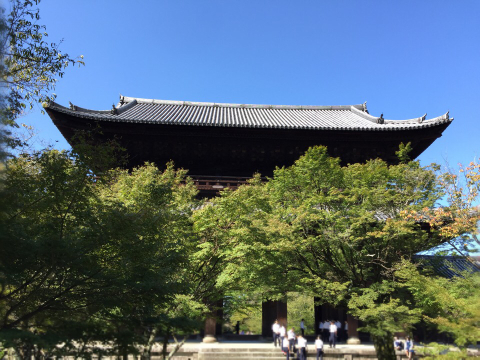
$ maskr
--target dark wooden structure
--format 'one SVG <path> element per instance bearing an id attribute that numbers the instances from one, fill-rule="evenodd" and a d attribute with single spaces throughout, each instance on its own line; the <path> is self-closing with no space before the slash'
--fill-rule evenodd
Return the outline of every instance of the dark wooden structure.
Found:
<path id="1" fill-rule="evenodd" d="M 400 143 L 410 142 L 413 149 L 411 155 L 416 157 L 438 138 L 453 119 L 447 114 L 428 120 L 424 116 L 408 120 L 390 120 L 370 115 L 364 105 L 330 106 L 298 106 L 201 103 L 140 99 L 121 96 L 119 104 L 110 110 L 100 111 L 85 109 L 71 104 L 69 108 L 51 102 L 46 109 L 55 124 L 71 145 L 73 136 L 77 130 L 92 130 L 100 127 L 102 135 L 96 134 L 103 139 L 117 137 L 128 153 L 128 166 L 133 167 L 150 161 L 162 166 L 172 159 L 177 167 L 188 169 L 204 195 L 213 194 L 224 187 L 235 187 L 257 172 L 270 177 L 275 167 L 289 166 L 310 147 L 316 145 L 326 145 L 331 156 L 340 157 L 343 164 L 361 162 L 374 158 L 381 158 L 391 163 L 397 162 L 396 152 Z"/>
<path id="2" fill-rule="evenodd" d="M 93 131 L 99 141 L 116 137 L 128 153 L 128 167 L 140 166 L 146 161 L 154 162 L 161 167 L 172 159 L 177 166 L 188 170 L 203 197 L 213 196 L 225 187 L 236 188 L 257 172 L 270 177 L 276 167 L 289 166 L 310 147 L 316 145 L 326 145 L 331 156 L 339 157 L 343 164 L 362 162 L 374 158 L 380 158 L 390 163 L 398 161 L 395 153 L 401 144 L 410 142 L 413 149 L 410 156 L 417 157 L 446 129 L 453 119 L 447 114 L 427 120 L 426 115 L 408 120 L 390 120 L 370 115 L 365 104 L 338 106 L 306 106 L 258 105 L 205 103 L 132 98 L 121 96 L 119 103 L 110 110 L 99 111 L 82 108 L 72 104 L 68 108 L 52 102 L 45 108 L 48 114 L 72 147 L 75 131 L 101 129 L 101 132 Z M 287 303 L 268 301 L 263 304 L 263 336 L 271 336 L 271 324 L 276 319 L 286 323 Z M 205 332 L 212 339 L 219 330 L 213 317 L 207 320 Z M 332 315 L 332 310 L 316 308 L 316 324 Z M 356 334 L 356 321 L 344 314 L 341 320 L 348 320 L 350 334 Z"/>

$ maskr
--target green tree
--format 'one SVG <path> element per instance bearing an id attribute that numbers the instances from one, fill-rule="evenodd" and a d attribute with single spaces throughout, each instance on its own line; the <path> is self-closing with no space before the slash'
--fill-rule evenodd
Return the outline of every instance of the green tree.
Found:
<path id="1" fill-rule="evenodd" d="M 248 299 L 254 299 L 256 305 L 263 300 L 275 300 L 284 298 L 289 288 L 285 275 L 286 271 L 276 252 L 271 252 L 269 235 L 273 234 L 274 224 L 268 223 L 272 218 L 267 216 L 270 210 L 267 198 L 261 195 L 264 189 L 259 178 L 254 178 L 249 186 L 239 188 L 235 191 L 227 190 L 223 192 L 222 196 L 212 199 L 205 203 L 203 207 L 195 212 L 193 218 L 197 242 L 192 253 L 191 262 L 193 271 L 192 276 L 199 285 L 200 296 L 204 299 L 206 304 L 215 310 L 215 303 L 224 297 L 235 299 L 239 297 L 244 299 L 244 294 L 249 294 Z M 229 303 L 230 313 L 239 315 L 246 312 L 253 313 L 248 300 L 246 304 L 236 301 Z M 255 331 L 260 324 L 254 321 Z M 269 233 L 266 229 L 273 229 Z"/>
<path id="2" fill-rule="evenodd" d="M 417 252 L 429 249 L 443 242 L 443 238 L 420 222 L 403 217 L 401 212 L 433 207 L 442 194 L 433 170 L 423 168 L 416 162 L 405 162 L 398 165 L 389 165 L 381 160 L 371 160 L 364 164 L 355 164 L 342 167 L 339 159 L 329 158 L 325 147 L 316 147 L 311 149 L 292 166 L 275 170 L 273 178 L 264 185 L 257 183 L 232 193 L 226 192 L 215 203 L 224 205 L 229 209 L 228 214 L 218 213 L 218 221 L 225 224 L 225 236 L 230 241 L 224 248 L 224 257 L 229 260 L 225 276 L 236 279 L 238 285 L 245 281 L 245 288 L 267 289 L 279 298 L 289 291 L 301 291 L 331 304 L 348 306 L 351 313 L 362 318 L 373 338 L 380 359 L 394 359 L 393 331 L 406 330 L 421 317 L 413 306 L 411 294 L 396 283 L 395 265 L 401 258 L 410 259 Z"/>
<path id="3" fill-rule="evenodd" d="M 170 164 L 163 173 L 150 164 L 132 171 L 114 170 L 103 174 L 101 178 L 94 177 L 89 167 L 83 160 L 89 157 L 71 152 L 44 151 L 31 155 L 22 155 L 7 162 L 0 217 L 0 249 L 0 336 L 8 343 L 15 346 L 22 357 L 29 358 L 35 341 L 48 338 L 53 349 L 57 343 L 81 340 L 85 338 L 67 339 L 65 329 L 74 321 L 87 331 L 92 322 L 104 324 L 99 333 L 103 339 L 113 339 L 123 355 L 138 351 L 131 345 L 145 342 L 144 334 L 148 329 L 175 322 L 188 307 L 178 299 L 190 296 L 190 284 L 182 271 L 188 259 L 186 249 L 191 236 L 190 216 L 196 192 L 192 182 L 185 180 L 185 171 L 175 171 Z M 164 309 L 176 309 L 169 312 Z"/>
<path id="4" fill-rule="evenodd" d="M 227 323 L 229 331 L 235 332 L 235 327 L 238 321 L 239 323 L 239 330 L 246 333 L 249 331 L 253 334 L 262 334 L 262 320 L 261 301 L 256 296 L 257 294 L 252 293 L 244 294 L 240 292 L 237 294 L 230 293 L 225 299 L 224 312 L 224 317 Z"/>
<path id="5" fill-rule="evenodd" d="M 47 40 L 48 36 L 45 25 L 39 24 L 40 16 L 39 9 L 35 7 L 41 0 L 11 0 L 8 15 L 5 8 L 1 8 L 0 25 L 0 54 L 3 59 L 0 63 L 1 85 L 1 120 L 3 124 L 15 125 L 15 119 L 36 104 L 55 99 L 55 94 L 52 93 L 59 78 L 63 77 L 66 68 L 72 65 L 83 64 L 83 56 L 72 58 L 67 54 L 61 52 L 59 44 Z"/>
<path id="6" fill-rule="evenodd" d="M 291 167 L 279 169 L 275 172 L 274 177 L 266 186 L 273 202 L 273 215 L 291 229 L 290 236 L 281 246 L 291 260 L 290 272 L 306 285 L 305 290 L 313 289 L 323 300 L 335 304 L 347 304 L 350 312 L 364 320 L 365 328 L 371 333 L 379 359 L 395 359 L 392 342 L 394 330 L 405 330 L 419 319 L 419 312 L 412 306 L 410 295 L 397 285 L 395 274 L 395 264 L 402 258 L 410 259 L 417 252 L 429 249 L 443 242 L 443 238 L 430 231 L 420 223 L 400 216 L 402 211 L 433 207 L 442 193 L 433 171 L 422 167 L 416 162 L 405 162 L 398 165 L 389 165 L 380 160 L 372 160 L 362 164 L 356 164 L 340 167 L 339 160 L 328 157 L 325 147 L 311 149 Z"/>
<path id="7" fill-rule="evenodd" d="M 310 335 L 315 335 L 316 333 L 314 311 L 314 298 L 304 293 L 291 292 L 287 294 L 288 312 L 288 328 L 294 327 L 298 334 L 300 331 L 300 323 L 303 318 L 306 327 L 305 334 Z"/>
<path id="8" fill-rule="evenodd" d="M 480 337 L 480 273 L 465 272 L 451 279 L 432 274 L 428 269 L 421 271 L 414 264 L 404 261 L 398 265 L 396 274 L 403 286 L 407 288 L 414 297 L 416 306 L 422 311 L 422 319 L 428 324 L 432 325 L 441 332 L 452 336 L 457 346 L 462 350 L 462 354 L 466 355 L 466 345 L 475 345 Z M 437 261 L 442 261 L 440 257 Z"/>
<path id="9" fill-rule="evenodd" d="M 480 270 L 480 266 L 470 258 L 470 254 L 477 252 L 480 245 L 480 163 L 476 162 L 472 162 L 466 166 L 459 164 L 458 174 L 449 169 L 449 170 L 438 175 L 439 181 L 445 193 L 445 198 L 446 206 L 441 206 L 434 208 L 428 208 L 417 211 L 404 212 L 405 217 L 427 222 L 447 239 L 450 250 L 446 251 L 461 256 L 470 261 L 471 265 Z"/>

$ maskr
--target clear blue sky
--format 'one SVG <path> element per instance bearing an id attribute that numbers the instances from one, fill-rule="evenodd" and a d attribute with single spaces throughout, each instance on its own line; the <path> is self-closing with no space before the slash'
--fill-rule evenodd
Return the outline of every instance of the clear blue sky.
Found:
<path id="1" fill-rule="evenodd" d="M 109 109 L 113 103 L 117 103 L 119 95 L 170 100 L 299 105 L 331 105 L 367 103 L 370 113 L 377 116 L 381 113 L 388 119 L 404 119 L 421 116 L 427 111 L 429 118 L 444 114 L 448 109 L 455 120 L 444 133 L 420 158 L 424 165 L 434 161 L 442 164 L 446 158 L 451 165 L 469 162 L 480 156 L 480 1 L 277 1 L 240 1 L 228 0 L 208 1 L 108 1 L 104 0 L 62 1 L 44 0 L 40 3 L 41 22 L 47 26 L 51 41 L 64 40 L 62 48 L 71 55 L 85 55 L 86 67 L 69 69 L 56 88 L 57 102 L 67 106 L 69 101 L 79 106 L 95 109 Z M 47 115 L 41 115 L 37 109 L 20 121 L 35 125 L 41 137 L 61 148 L 69 147 Z"/>

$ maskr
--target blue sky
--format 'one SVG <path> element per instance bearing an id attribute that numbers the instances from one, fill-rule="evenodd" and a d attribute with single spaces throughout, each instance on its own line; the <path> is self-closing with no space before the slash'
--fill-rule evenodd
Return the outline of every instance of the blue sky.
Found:
<path id="1" fill-rule="evenodd" d="M 423 165 L 433 162 L 467 163 L 480 156 L 479 136 L 480 132 L 480 1 L 262 1 L 235 0 L 212 1 L 114 1 L 44 1 L 40 2 L 41 22 L 46 25 L 51 41 L 64 40 L 61 48 L 72 56 L 85 55 L 86 67 L 68 69 L 56 88 L 57 102 L 67 106 L 69 101 L 79 106 L 95 109 L 108 109 L 117 102 L 119 95 L 170 100 L 299 105 L 333 105 L 367 103 L 370 114 L 391 119 L 407 119 L 428 113 L 427 118 L 438 116 L 449 110 L 455 121 L 433 145 L 419 157 Z M 61 148 L 69 147 L 49 118 L 36 109 L 20 121 L 34 125 L 41 137 Z"/>

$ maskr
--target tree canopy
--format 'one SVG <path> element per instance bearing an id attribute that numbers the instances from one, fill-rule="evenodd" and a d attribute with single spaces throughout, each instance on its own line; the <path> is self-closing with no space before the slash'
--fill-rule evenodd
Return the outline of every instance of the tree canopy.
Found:
<path id="1" fill-rule="evenodd" d="M 250 291 L 257 291 L 267 298 L 282 298 L 287 291 L 299 291 L 310 294 L 330 304 L 348 306 L 350 313 L 362 319 L 366 330 L 372 334 L 378 351 L 385 359 L 393 357 L 392 339 L 394 331 L 409 331 L 412 325 L 421 319 L 421 311 L 415 307 L 413 295 L 396 278 L 397 264 L 403 260 L 410 261 L 416 253 L 430 249 L 447 241 L 440 230 L 420 219 L 404 216 L 405 212 L 419 212 L 432 208 L 444 193 L 435 173 L 435 168 L 422 167 L 416 161 L 405 161 L 397 165 L 389 165 L 380 159 L 341 167 L 339 159 L 329 157 L 325 147 L 316 147 L 309 150 L 292 167 L 276 169 L 273 177 L 263 185 L 258 178 L 249 185 L 234 191 L 224 191 L 221 197 L 214 199 L 206 209 L 196 214 L 196 223 L 208 224 L 216 234 L 215 241 L 221 240 L 221 259 L 227 263 L 217 279 L 221 283 L 230 282 Z"/>
<path id="2" fill-rule="evenodd" d="M 291 167 L 277 169 L 272 178 L 265 182 L 258 176 L 235 191 L 227 190 L 218 197 L 200 202 L 196 199 L 196 188 L 183 170 L 176 170 L 170 163 L 163 172 L 150 163 L 130 171 L 118 169 L 103 171 L 99 178 L 92 169 L 92 162 L 102 169 L 106 163 L 98 157 L 109 157 L 116 151 L 90 148 L 86 143 L 80 152 L 47 150 L 8 159 L 2 187 L 0 247 L 5 250 L 0 255 L 0 335 L 4 346 L 14 346 L 23 358 L 40 348 L 45 351 L 90 354 L 108 351 L 124 355 L 141 352 L 148 358 L 157 335 L 164 337 L 164 357 L 168 357 L 167 337 L 180 332 L 187 333 L 199 328 L 201 319 L 211 315 L 220 300 L 229 298 L 233 312 L 242 307 L 241 300 L 254 301 L 284 299 L 287 293 L 296 292 L 319 299 L 323 302 L 346 307 L 351 314 L 362 320 L 364 328 L 372 335 L 380 358 L 391 359 L 393 352 L 391 337 L 398 330 L 409 331 L 415 323 L 424 320 L 455 336 L 460 344 L 471 343 L 472 337 L 461 338 L 458 329 L 465 325 L 478 330 L 475 307 L 475 293 L 469 294 L 469 285 L 477 281 L 443 280 L 419 270 L 410 262 L 415 253 L 435 247 L 448 239 L 442 230 L 449 222 L 432 224 L 427 214 L 444 194 L 444 189 L 433 168 L 425 168 L 411 161 L 391 166 L 379 160 L 345 166 L 328 156 L 325 147 L 313 147 Z M 94 341 L 116 344 L 113 348 L 90 346 Z M 56 345 L 62 342 L 68 344 L 60 350 Z"/>
<path id="3" fill-rule="evenodd" d="M 175 317 L 183 317 L 186 329 L 190 328 L 185 316 L 196 317 L 187 311 L 197 306 L 190 299 L 192 285 L 185 273 L 188 268 L 189 253 L 185 251 L 193 240 L 190 218 L 195 200 L 196 189 L 191 182 L 186 180 L 184 171 L 176 171 L 171 164 L 163 173 L 150 163 L 131 172 L 124 170 L 113 170 L 98 177 L 93 176 L 89 167 L 74 152 L 50 150 L 11 159 L 7 162 L 0 217 L 1 232 L 0 237 L 0 334 L 7 343 L 33 332 L 57 338 L 58 343 L 72 335 L 64 330 L 75 322 L 82 328 L 102 323 L 101 330 L 121 344 L 143 343 L 137 330 L 160 326 L 172 326 Z M 33 348 L 28 347 L 24 356 Z"/>

